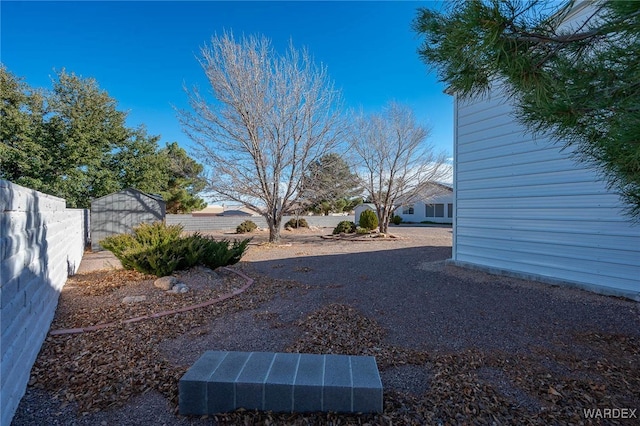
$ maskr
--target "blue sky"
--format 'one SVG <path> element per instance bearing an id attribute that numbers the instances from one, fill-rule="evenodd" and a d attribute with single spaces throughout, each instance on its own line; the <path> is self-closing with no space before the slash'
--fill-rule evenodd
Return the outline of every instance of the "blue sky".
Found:
<path id="1" fill-rule="evenodd" d="M 432 129 L 431 143 L 451 155 L 453 150 L 453 99 L 443 93 L 444 87 L 420 60 L 416 52 L 420 40 L 410 27 L 418 7 L 436 7 L 437 2 L 212 2 L 208 1 L 186 2 L 108 2 L 78 1 L 72 2 L 4 1 L 0 5 L 1 24 L 0 59 L 9 70 L 32 86 L 50 88 L 54 70 L 66 69 L 84 77 L 93 77 L 118 103 L 118 109 L 129 111 L 128 126 L 146 125 L 149 134 L 162 136 L 161 143 L 175 141 L 189 151 L 191 144 L 182 131 L 172 107 L 187 108 L 187 97 L 182 88 L 183 83 L 207 88 L 207 82 L 196 58 L 200 48 L 217 32 L 233 30 L 234 34 L 265 34 L 277 50 L 284 51 L 290 39 L 297 48 L 306 47 L 317 61 L 325 64 L 337 87 L 341 88 L 347 106 L 369 112 L 378 111 L 390 100 L 406 103 L 414 109 L 419 121 Z"/>

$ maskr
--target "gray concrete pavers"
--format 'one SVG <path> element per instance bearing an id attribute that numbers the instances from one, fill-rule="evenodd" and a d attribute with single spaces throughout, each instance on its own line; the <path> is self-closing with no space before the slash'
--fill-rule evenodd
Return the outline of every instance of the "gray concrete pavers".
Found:
<path id="1" fill-rule="evenodd" d="M 325 355 L 307 354 L 301 354 L 298 371 L 294 385 L 294 403 L 293 412 L 308 412 L 317 411 L 319 400 L 322 409 L 322 390 L 324 382 L 325 359 Z"/>
<path id="2" fill-rule="evenodd" d="M 329 355 L 285 353 L 206 351 L 182 377 L 179 384 L 179 408 L 182 415 L 201 415 L 232 411 L 239 408 L 279 412 L 315 412 L 382 413 L 382 386 L 375 358 L 367 356 Z"/>

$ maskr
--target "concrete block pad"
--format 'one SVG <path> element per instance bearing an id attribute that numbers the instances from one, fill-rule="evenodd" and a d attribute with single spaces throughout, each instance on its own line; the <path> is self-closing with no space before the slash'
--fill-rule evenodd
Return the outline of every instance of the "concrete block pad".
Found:
<path id="1" fill-rule="evenodd" d="M 264 398 L 266 410 L 271 410 L 275 412 L 292 412 L 293 408 L 293 386 L 299 362 L 300 354 L 282 353 L 277 353 L 275 357 L 265 384 L 265 393 Z"/>
<path id="2" fill-rule="evenodd" d="M 345 355 L 325 355 L 325 369 L 323 393 L 323 411 L 346 412 L 352 412 L 352 375 L 350 361 L 350 357 Z"/>
<path id="3" fill-rule="evenodd" d="M 181 378 L 179 386 L 180 414 L 198 415 L 232 411 L 239 408 L 280 412 L 313 412 L 317 411 L 382 413 L 382 386 L 375 358 L 358 356 L 249 352 L 229 352 L 207 351 Z"/>
<path id="4" fill-rule="evenodd" d="M 207 351 L 191 366 L 179 381 L 179 412 L 183 415 L 202 415 L 207 414 L 207 396 L 208 380 L 227 354 L 226 352 L 212 351 Z"/>
<path id="5" fill-rule="evenodd" d="M 298 366 L 298 370 L 294 384 L 293 397 L 294 402 L 293 411 L 298 412 L 310 412 L 322 410 L 322 391 L 324 378 L 325 360 L 325 355 L 307 354 L 301 354 Z"/>
<path id="6" fill-rule="evenodd" d="M 264 410 L 264 394 L 265 382 L 276 353 L 252 352 L 244 368 L 238 377 L 236 383 L 236 404 L 237 408 L 244 408 L 250 410 Z"/>
<path id="7" fill-rule="evenodd" d="M 351 363 L 353 386 L 353 411 L 365 413 L 382 413 L 383 409 L 383 388 L 376 361 L 374 357 L 364 356 L 351 356 Z"/>
<path id="8" fill-rule="evenodd" d="M 227 354 L 218 367 L 213 373 L 209 379 L 207 390 L 207 409 L 209 414 L 232 411 L 236 409 L 235 388 L 235 383 L 249 357 L 250 352 L 227 352 Z"/>

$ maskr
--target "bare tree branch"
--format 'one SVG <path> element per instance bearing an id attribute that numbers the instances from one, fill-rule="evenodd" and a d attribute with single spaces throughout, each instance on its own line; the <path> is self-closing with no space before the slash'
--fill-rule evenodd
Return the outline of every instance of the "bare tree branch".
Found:
<path id="1" fill-rule="evenodd" d="M 280 226 L 283 213 L 296 203 L 299 196 L 300 183 L 308 164 L 320 158 L 339 142 L 344 124 L 340 109 L 342 98 L 329 79 L 326 68 L 316 66 L 307 51 L 294 49 L 292 42 L 284 56 L 275 53 L 268 39 L 261 37 L 243 37 L 237 42 L 231 32 L 212 36 L 210 45 L 203 47 L 199 61 L 209 81 L 213 97 L 211 101 L 204 98 L 197 88 L 186 90 L 192 111 L 179 111 L 179 118 L 187 134 L 197 145 L 203 160 L 211 170 L 208 191 L 217 198 L 234 200 L 260 211 L 269 225 L 271 241 L 278 241 L 280 234 Z"/>
<path id="2" fill-rule="evenodd" d="M 391 102 L 382 114 L 367 116 L 362 115 L 355 120 L 354 129 L 350 136 L 354 156 L 353 161 L 361 184 L 372 203 L 376 206 L 381 232 L 386 233 L 394 209 L 402 204 L 410 204 L 419 200 L 426 200 L 434 195 L 434 183 L 443 180 L 447 173 L 445 153 L 435 154 L 432 146 L 426 143 L 429 132 L 426 128 L 417 124 L 411 108 Z"/>

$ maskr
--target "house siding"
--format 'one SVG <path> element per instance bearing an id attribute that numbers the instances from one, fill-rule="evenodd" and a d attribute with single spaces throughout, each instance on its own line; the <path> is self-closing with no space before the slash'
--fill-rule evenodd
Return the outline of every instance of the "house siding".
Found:
<path id="1" fill-rule="evenodd" d="M 544 280 L 563 281 L 608 294 L 617 294 L 640 299 L 640 227 L 623 214 L 623 207 L 618 196 L 607 190 L 606 185 L 593 170 L 571 158 L 571 151 L 562 151 L 547 138 L 536 138 L 514 121 L 510 102 L 497 87 L 487 96 L 469 101 L 455 100 L 455 136 L 454 199 L 455 219 L 453 261 L 462 264 L 474 265 L 508 273 L 514 273 Z"/>
<path id="2" fill-rule="evenodd" d="M 415 209 L 413 214 L 403 213 L 406 206 L 401 206 L 394 210 L 394 215 L 400 216 L 404 222 L 413 222 L 418 223 L 424 221 L 446 224 L 451 224 L 453 219 L 448 212 L 448 205 L 453 203 L 453 192 L 449 189 L 446 194 L 438 195 L 432 197 L 426 200 L 421 200 L 410 205 Z M 444 211 L 442 217 L 427 216 L 427 204 L 431 204 L 435 205 L 438 204 L 443 205 Z"/>

